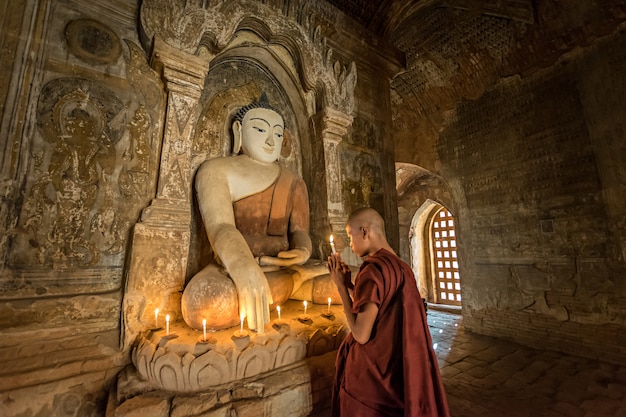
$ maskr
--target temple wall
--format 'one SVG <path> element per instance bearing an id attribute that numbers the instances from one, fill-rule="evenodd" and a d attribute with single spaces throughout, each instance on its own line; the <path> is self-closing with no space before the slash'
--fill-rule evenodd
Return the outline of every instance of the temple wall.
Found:
<path id="1" fill-rule="evenodd" d="M 441 173 L 451 190 L 456 203 L 464 319 L 467 327 L 477 332 L 513 339 L 528 345 L 625 363 L 626 291 L 624 245 L 625 188 L 624 107 L 626 84 L 620 75 L 626 67 L 626 39 L 622 30 L 587 47 L 574 50 L 551 68 L 504 80 L 477 100 L 461 102 L 440 136 L 437 147 L 442 166 Z"/>
<path id="2" fill-rule="evenodd" d="M 159 134 L 162 87 L 142 71 L 147 67 L 146 55 L 140 50 L 135 26 L 136 6 L 119 3 L 115 5 L 77 1 L 30 1 L 2 6 L 3 74 L 0 80 L 3 108 L 1 130 L 2 141 L 0 183 L 2 188 L 0 245 L 3 263 L 0 272 L 0 312 L 0 356 L 5 364 L 0 372 L 1 415 L 91 415 L 102 408 L 106 389 L 129 359 L 119 348 L 122 291 L 129 232 L 153 191 L 155 137 Z"/>
<path id="3" fill-rule="evenodd" d="M 184 269 L 197 260 L 180 257 L 180 245 L 199 245 L 187 219 L 168 231 L 171 212 L 153 203 L 158 193 L 173 200 L 191 190 L 193 172 L 199 161 L 176 165 L 178 152 L 189 151 L 193 145 L 173 141 L 164 148 L 163 139 L 167 135 L 202 141 L 192 130 L 202 123 L 184 126 L 184 116 L 198 117 L 186 107 L 188 96 L 169 97 L 171 79 L 159 72 L 141 40 L 138 24 L 139 5 L 133 2 L 47 1 L 29 1 L 1 6 L 2 71 L 0 77 L 1 124 L 0 173 L 0 251 L 3 261 L 0 271 L 0 356 L 6 364 L 0 372 L 0 415 L 100 416 L 120 370 L 129 364 L 131 340 L 123 340 L 123 301 L 130 274 L 145 271 L 141 284 L 169 281 L 171 269 Z M 389 131 L 388 81 L 375 76 L 377 69 L 368 67 L 370 60 L 385 66 L 389 75 L 399 66 L 395 51 L 385 57 L 333 27 L 342 24 L 333 10 L 314 10 L 295 1 L 290 6 L 325 23 L 323 32 L 334 33 L 330 43 L 339 46 L 331 57 L 344 67 L 344 78 L 351 61 L 356 61 L 356 71 L 363 72 L 354 94 L 355 110 L 345 115 L 325 112 L 321 93 L 302 88 L 303 103 L 295 106 L 297 123 L 306 123 L 316 143 L 302 144 L 301 170 L 313 197 L 312 223 L 318 257 L 329 253 L 325 241 L 331 230 L 343 231 L 343 222 L 351 210 L 366 204 L 375 207 L 388 217 L 390 234 L 397 242 L 393 157 Z M 324 396 L 329 383 L 327 375 L 291 388 L 301 413 L 328 401 Z M 262 5 L 273 20 L 283 22 L 287 11 Z M 127 306 L 131 314 L 146 310 L 142 300 L 130 298 Z M 173 168 L 161 172 L 165 152 L 172 152 Z M 329 126 L 327 119 L 340 125 L 325 143 Z M 172 285 L 167 303 L 177 303 L 177 289 Z M 223 142 L 216 149 L 200 151 L 217 155 L 226 152 Z M 152 229 L 142 220 L 151 216 L 160 227 Z M 329 184 L 336 187 L 334 201 L 327 198 Z M 346 240 L 339 236 L 338 248 L 349 251 Z M 314 27 L 301 29 L 312 37 Z M 294 71 L 289 82 L 299 82 Z M 331 169 L 323 158 L 333 158 Z M 195 64 L 209 58 L 198 56 Z M 147 294 L 164 292 L 146 289 Z"/>

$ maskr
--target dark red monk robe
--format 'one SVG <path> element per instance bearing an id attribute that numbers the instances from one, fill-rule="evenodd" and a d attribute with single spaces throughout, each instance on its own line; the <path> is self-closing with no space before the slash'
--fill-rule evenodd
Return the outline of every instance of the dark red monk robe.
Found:
<path id="1" fill-rule="evenodd" d="M 397 256 L 386 250 L 382 249 L 366 259 L 356 277 L 353 295 L 353 313 L 357 314 L 365 303 L 374 303 L 380 308 L 374 324 L 370 340 L 364 344 L 357 343 L 350 333 L 345 339 L 339 349 L 336 362 L 336 373 L 333 392 L 332 417 L 449 417 L 447 402 L 426 318 L 424 307 L 411 268 Z"/>

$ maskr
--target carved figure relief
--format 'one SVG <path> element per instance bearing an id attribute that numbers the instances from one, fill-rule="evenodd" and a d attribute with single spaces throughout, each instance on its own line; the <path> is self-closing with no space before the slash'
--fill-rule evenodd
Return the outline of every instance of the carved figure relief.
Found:
<path id="1" fill-rule="evenodd" d="M 51 82 L 43 87 L 38 109 L 38 126 L 47 145 L 43 147 L 43 156 L 35 159 L 36 169 L 42 173 L 35 181 L 24 206 L 24 226 L 32 235 L 29 246 L 36 248 L 38 263 L 63 263 L 90 264 L 96 262 L 102 249 L 120 251 L 121 232 L 116 229 L 115 213 L 105 208 L 100 211 L 94 209 L 101 188 L 105 198 L 110 197 L 112 184 L 110 180 L 115 168 L 115 143 L 119 141 L 124 128 L 122 104 L 112 93 L 86 80 L 60 79 Z M 90 232 L 99 237 L 90 242 Z"/>
<path id="2" fill-rule="evenodd" d="M 38 106 L 38 127 L 43 139 L 32 150 L 34 179 L 25 199 L 19 226 L 23 229 L 13 247 L 12 262 L 32 264 L 33 258 L 40 265 L 81 266 L 96 265 L 102 256 L 113 255 L 122 258 L 127 231 L 133 216 L 129 210 L 141 180 L 130 174 L 126 163 L 119 172 L 116 166 L 121 152 L 117 150 L 128 142 L 121 140 L 126 129 L 126 113 L 122 103 L 115 93 L 95 82 L 82 79 L 61 78 L 51 81 L 43 87 Z M 125 155 L 125 160 L 134 159 L 136 166 L 147 175 L 147 162 L 136 162 L 146 158 L 149 147 L 146 137 L 146 111 L 140 107 L 136 112 L 130 124 L 132 139 Z M 132 198 L 130 203 L 118 197 Z"/>
<path id="3" fill-rule="evenodd" d="M 374 124 L 367 120 L 361 117 L 356 117 L 353 122 L 352 129 L 352 133 L 349 137 L 348 143 L 374 151 L 375 145 L 378 141 L 378 134 L 375 129 Z"/>
<path id="4" fill-rule="evenodd" d="M 121 43 L 117 35 L 108 27 L 97 21 L 89 19 L 79 19 L 70 22 L 66 27 L 65 34 L 70 51 L 81 60 L 92 65 L 103 64 L 111 64 L 116 62 L 121 54 Z"/>
<path id="5" fill-rule="evenodd" d="M 376 142 L 380 144 L 379 135 L 373 123 L 361 117 L 356 117 L 352 126 L 352 131 L 348 138 L 346 147 L 343 153 L 344 160 L 352 160 L 353 162 L 349 169 L 344 172 L 345 176 L 348 181 L 348 189 L 343 191 L 352 207 L 368 206 L 372 207 L 372 195 L 381 192 L 380 188 L 382 183 L 378 158 L 374 156 L 377 151 L 375 147 Z"/>

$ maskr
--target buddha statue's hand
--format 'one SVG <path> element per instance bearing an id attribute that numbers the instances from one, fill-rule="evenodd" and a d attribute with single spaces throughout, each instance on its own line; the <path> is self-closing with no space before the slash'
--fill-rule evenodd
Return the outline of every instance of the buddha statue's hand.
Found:
<path id="1" fill-rule="evenodd" d="M 270 321 L 269 305 L 273 302 L 269 285 L 263 273 L 259 270 L 260 274 L 256 274 L 246 275 L 245 278 L 234 279 L 238 292 L 240 316 L 248 318 L 247 319 L 249 329 L 262 333 L 266 324 Z"/>
<path id="2" fill-rule="evenodd" d="M 268 256 L 262 256 L 258 259 L 259 265 L 263 266 L 266 265 L 285 266 L 298 265 L 305 263 L 310 257 L 310 253 L 308 249 L 304 248 L 296 248 L 286 251 L 282 251 L 278 253 L 276 257 Z"/>

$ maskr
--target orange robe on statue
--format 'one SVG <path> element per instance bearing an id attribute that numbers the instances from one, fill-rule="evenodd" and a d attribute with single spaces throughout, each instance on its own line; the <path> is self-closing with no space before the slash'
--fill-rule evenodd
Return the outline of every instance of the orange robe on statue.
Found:
<path id="1" fill-rule="evenodd" d="M 353 313 L 357 313 L 365 303 L 375 303 L 379 309 L 370 340 L 364 344 L 357 343 L 351 333 L 345 338 L 337 354 L 332 406 L 332 417 L 449 417 L 448 406 L 427 322 L 423 303 L 410 267 L 398 257 L 384 248 L 369 256 L 361 266 L 355 281 L 353 293 Z"/>
<path id="2" fill-rule="evenodd" d="M 280 175 L 275 182 L 266 189 L 254 195 L 246 197 L 233 203 L 236 227 L 241 232 L 254 256 L 276 256 L 279 252 L 291 249 L 298 242 L 290 242 L 290 236 L 297 231 L 308 235 L 309 227 L 309 216 L 308 193 L 304 181 L 288 168 L 281 167 Z"/>

